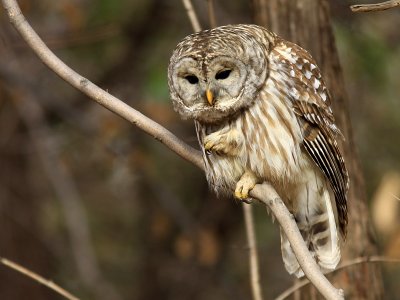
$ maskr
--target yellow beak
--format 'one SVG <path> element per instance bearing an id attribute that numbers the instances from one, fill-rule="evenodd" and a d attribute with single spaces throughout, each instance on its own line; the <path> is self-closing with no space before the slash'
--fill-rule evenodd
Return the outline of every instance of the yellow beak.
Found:
<path id="1" fill-rule="evenodd" d="M 207 89 L 206 92 L 206 96 L 207 100 L 210 105 L 213 105 L 214 101 L 214 99 L 212 91 L 209 89 Z"/>

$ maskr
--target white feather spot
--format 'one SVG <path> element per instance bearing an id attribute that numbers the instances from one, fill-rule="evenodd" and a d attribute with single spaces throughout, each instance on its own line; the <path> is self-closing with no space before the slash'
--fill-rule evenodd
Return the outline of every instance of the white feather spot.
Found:
<path id="1" fill-rule="evenodd" d="M 303 66 L 303 64 L 298 62 L 296 62 L 296 65 L 299 70 L 302 70 Z"/>
<path id="2" fill-rule="evenodd" d="M 312 74 L 311 72 L 307 70 L 304 75 L 305 75 L 306 78 L 309 79 L 311 78 Z"/>
<path id="3" fill-rule="evenodd" d="M 326 92 L 325 94 L 324 92 L 320 94 L 321 97 L 323 101 L 326 101 L 327 97 Z"/>
<path id="4" fill-rule="evenodd" d="M 295 73 L 293 69 L 291 70 L 290 71 L 290 76 L 295 77 Z"/>
<path id="5" fill-rule="evenodd" d="M 291 53 L 288 58 L 288 61 L 289 59 L 290 63 L 295 64 L 297 59 L 297 57 L 292 55 Z"/>
<path id="6" fill-rule="evenodd" d="M 300 97 L 300 95 L 297 89 L 293 87 L 291 90 L 291 94 L 297 101 Z"/>
<path id="7" fill-rule="evenodd" d="M 316 67 L 313 63 L 312 65 L 311 63 L 310 68 L 311 71 L 315 69 Z"/>
<path id="8" fill-rule="evenodd" d="M 319 80 L 315 78 L 314 80 L 314 84 L 313 85 L 315 89 L 318 89 L 320 85 L 320 81 Z"/>

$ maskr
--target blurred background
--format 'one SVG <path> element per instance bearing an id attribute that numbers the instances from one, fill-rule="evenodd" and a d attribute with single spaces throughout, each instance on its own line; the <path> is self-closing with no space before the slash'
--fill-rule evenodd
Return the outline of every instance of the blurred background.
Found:
<path id="1" fill-rule="evenodd" d="M 0 256 L 8 258 L 52 280 L 83 299 L 249 299 L 250 295 L 246 240 L 241 205 L 233 199 L 217 199 L 209 191 L 203 173 L 133 126 L 96 104 L 61 80 L 39 61 L 7 21 L 4 10 L 0 9 L 0 156 Z M 180 0 L 57 0 L 24 1 L 18 1 L 30 23 L 50 48 L 72 68 L 98 85 L 166 127 L 188 143 L 198 147 L 192 122 L 182 122 L 172 109 L 167 88 L 167 68 L 169 57 L 176 44 L 192 30 Z M 378 240 L 381 255 L 400 258 L 400 32 L 400 9 L 366 14 L 353 14 L 349 9 L 350 1 L 331 1 L 335 33 L 350 101 L 350 112 L 356 142 L 364 171 L 372 220 Z M 266 299 L 272 299 L 294 283 L 285 270 L 281 259 L 279 230 L 261 206 L 255 206 L 255 213 L 262 283 Z M 53 292 L 5 267 L 0 265 L 0 299 L 63 299 Z M 214 0 L 218 25 L 252 22 L 252 7 L 247 0 L 226 1 Z M 386 299 L 395 299 L 399 296 L 400 265 L 383 263 Z M 199 0 L 194 3 L 204 29 L 208 26 L 206 0 Z"/>

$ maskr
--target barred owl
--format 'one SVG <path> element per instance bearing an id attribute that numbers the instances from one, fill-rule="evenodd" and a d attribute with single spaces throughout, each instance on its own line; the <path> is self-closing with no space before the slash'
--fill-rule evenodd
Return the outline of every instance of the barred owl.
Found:
<path id="1" fill-rule="evenodd" d="M 323 271 L 334 270 L 340 259 L 339 237 L 336 222 L 343 237 L 346 237 L 347 217 L 347 193 L 349 182 L 348 174 L 336 140 L 341 136 L 330 107 L 330 96 L 315 62 L 308 52 L 295 44 L 284 40 L 266 29 L 255 25 L 229 25 L 189 35 L 178 44 L 171 57 L 168 72 L 169 89 L 175 110 L 185 119 L 194 119 L 206 169 L 207 181 L 217 194 L 233 194 L 237 199 L 248 200 L 250 190 L 258 183 L 269 182 L 276 190 L 294 217 L 303 238 L 313 256 Z M 304 275 L 285 235 L 281 229 L 281 245 L 283 261 L 288 272 L 299 277 Z"/>

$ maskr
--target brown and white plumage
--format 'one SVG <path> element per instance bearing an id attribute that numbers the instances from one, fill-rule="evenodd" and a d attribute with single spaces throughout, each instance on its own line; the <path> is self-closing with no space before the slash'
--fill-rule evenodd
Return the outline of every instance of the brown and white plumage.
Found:
<path id="1" fill-rule="evenodd" d="M 219 194 L 234 194 L 239 198 L 246 198 L 250 189 L 257 183 L 267 181 L 273 185 L 295 218 L 306 244 L 323 270 L 333 270 L 340 260 L 339 240 L 331 200 L 336 199 L 337 216 L 341 234 L 346 236 L 347 216 L 346 194 L 348 187 L 348 175 L 336 140 L 341 134 L 336 125 L 330 106 L 330 97 L 315 62 L 306 50 L 278 37 L 264 28 L 254 25 L 228 25 L 190 35 L 179 43 L 171 58 L 169 69 L 169 86 L 175 109 L 184 117 L 195 120 L 199 143 L 202 148 L 208 183 Z M 302 272 L 285 235 L 281 233 L 282 254 L 285 266 L 289 273 L 302 277 Z"/>

